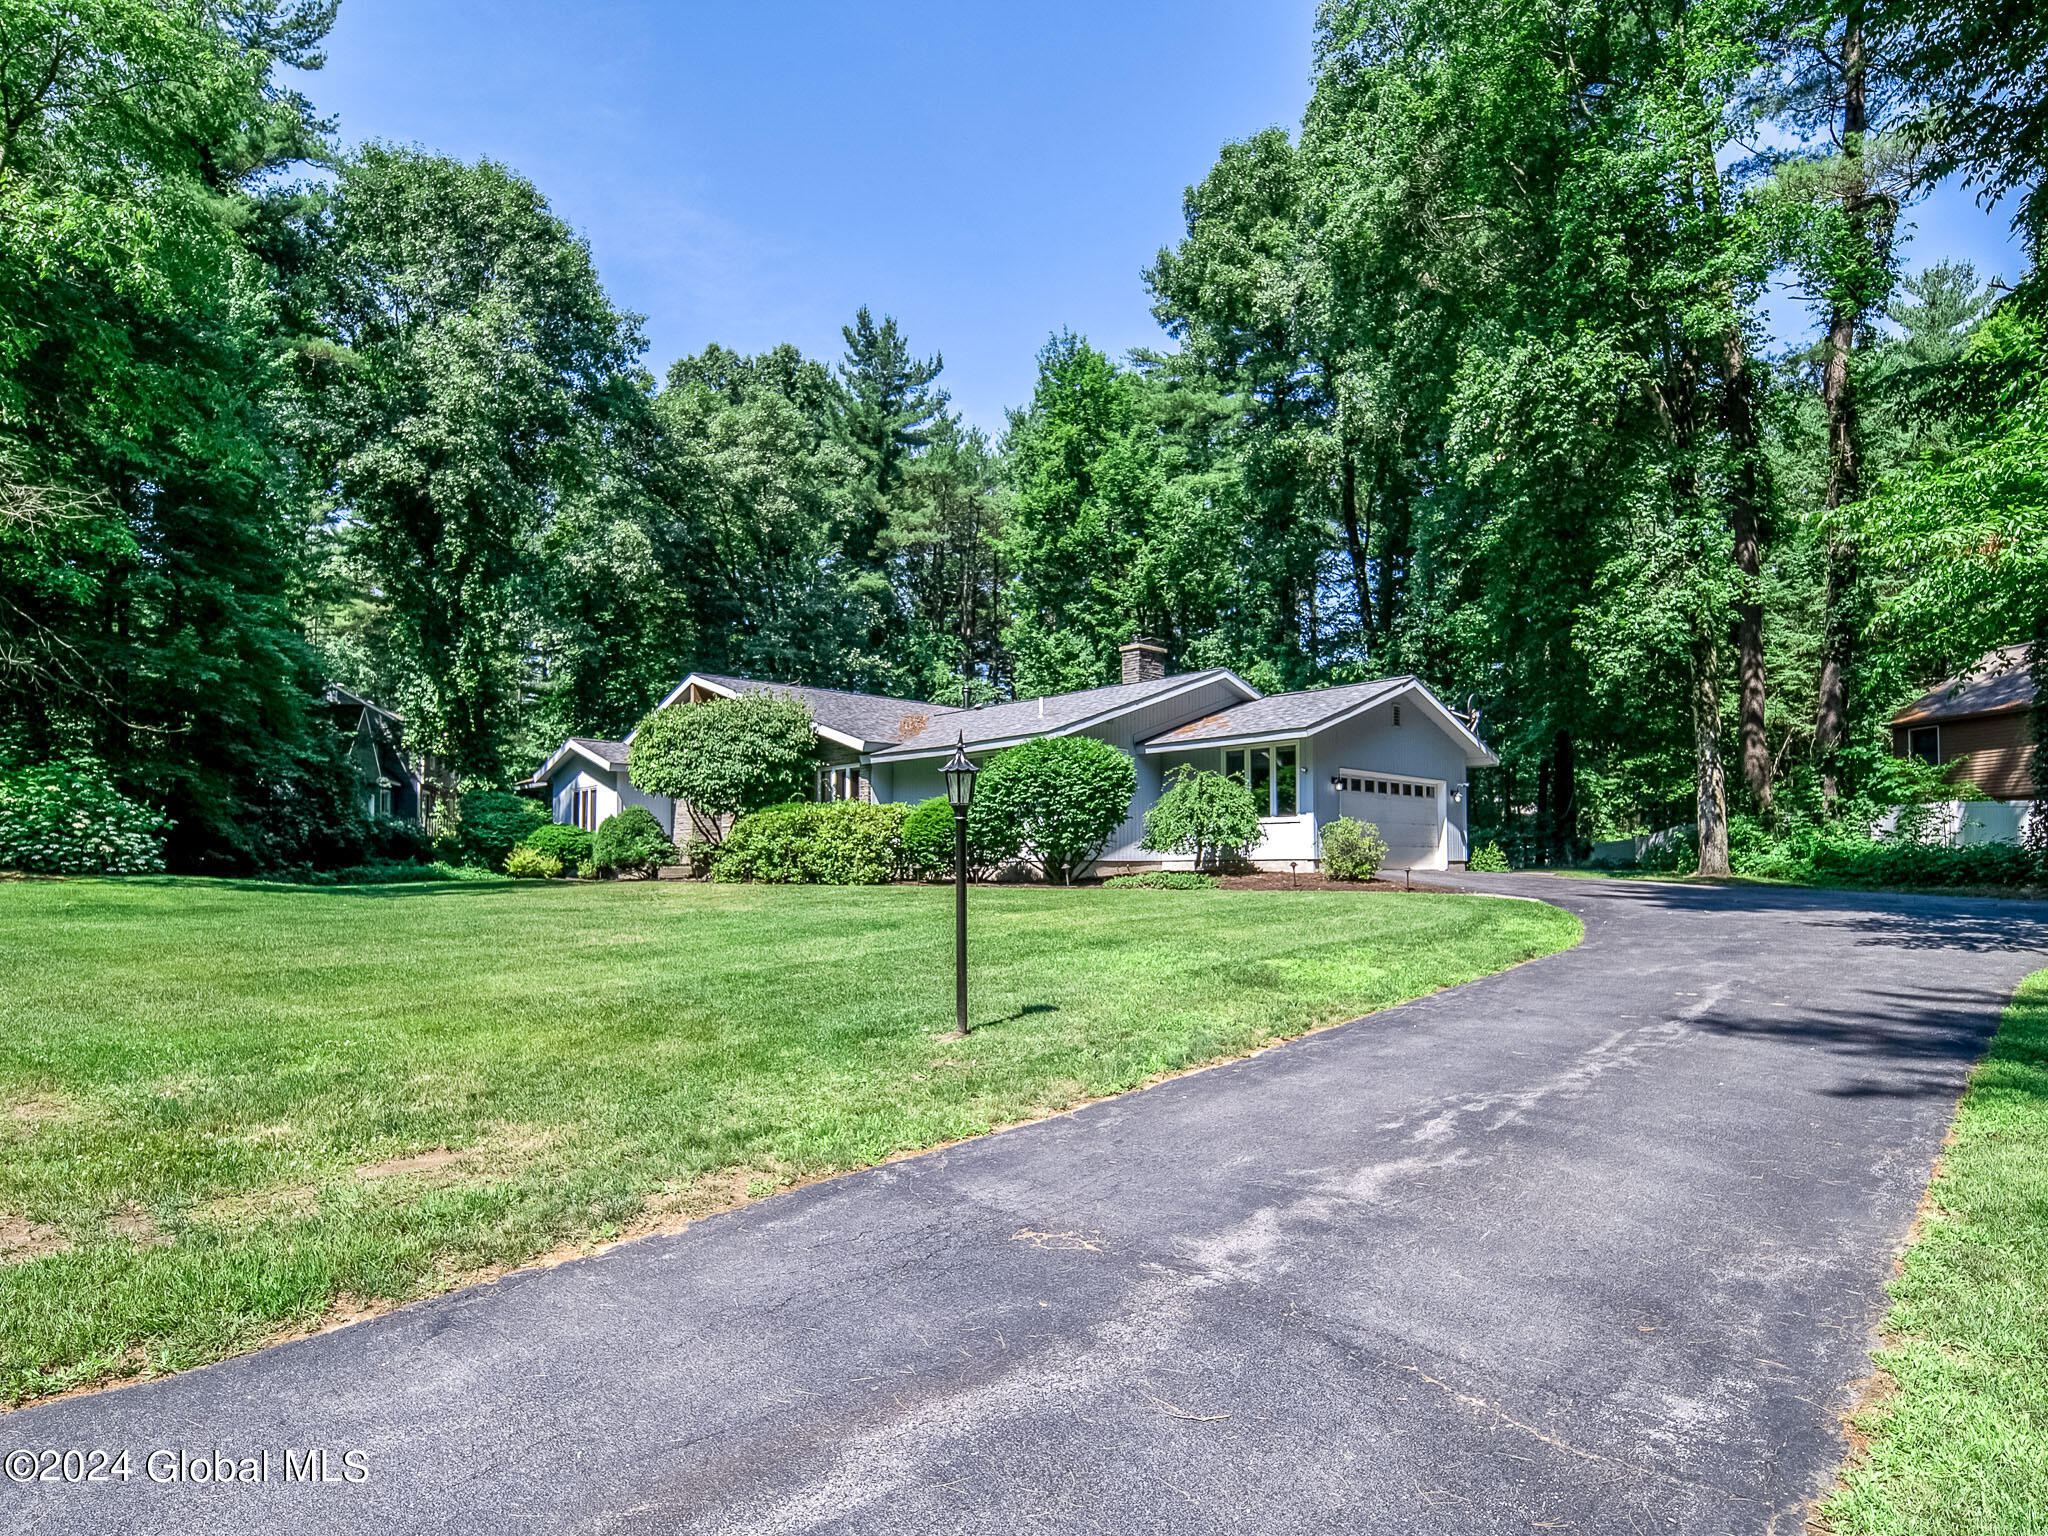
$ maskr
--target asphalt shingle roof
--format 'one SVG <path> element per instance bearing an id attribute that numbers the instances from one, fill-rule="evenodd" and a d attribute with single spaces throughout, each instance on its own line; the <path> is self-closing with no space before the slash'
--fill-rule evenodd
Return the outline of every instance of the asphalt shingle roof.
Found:
<path id="1" fill-rule="evenodd" d="M 887 746 L 923 732 L 937 717 L 973 712 L 942 706 L 863 693 L 772 682 L 735 676 L 699 673 L 704 680 L 740 693 L 765 692 L 791 695 L 810 706 L 815 723 L 872 747 Z"/>
<path id="2" fill-rule="evenodd" d="M 1322 689 L 1269 695 L 1190 722 L 1149 739 L 1147 746 L 1201 742 L 1235 737 L 1308 732 L 1330 718 L 1403 691 L 1416 680 L 1408 675 Z"/>
<path id="3" fill-rule="evenodd" d="M 595 738 L 571 737 L 568 742 L 583 748 L 605 761 L 614 765 L 622 764 L 627 761 L 628 751 L 626 744 L 622 742 Z"/>
<path id="4" fill-rule="evenodd" d="M 953 745 L 956 737 L 963 737 L 969 746 L 1058 731 L 1088 719 L 1137 707 L 1151 698 L 1203 680 L 1229 676 L 1220 670 L 1170 675 L 1166 678 L 989 705 L 978 709 L 954 709 L 935 713 L 920 731 L 902 737 L 890 755 L 939 750 Z"/>
<path id="5" fill-rule="evenodd" d="M 2016 645 L 1988 653 L 1967 676 L 1947 679 L 1892 718 L 1897 725 L 2015 711 L 2031 707 L 2036 691 L 2027 664 L 2025 647 Z"/>

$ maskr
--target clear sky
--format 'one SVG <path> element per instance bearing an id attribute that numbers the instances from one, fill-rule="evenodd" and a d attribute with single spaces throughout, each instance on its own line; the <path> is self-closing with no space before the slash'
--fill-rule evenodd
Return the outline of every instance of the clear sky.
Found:
<path id="1" fill-rule="evenodd" d="M 654 369 L 714 341 L 748 352 L 789 340 L 811 355 L 837 359 L 840 327 L 860 304 L 897 317 L 917 352 L 944 354 L 946 385 L 969 420 L 994 434 L 1031 391 L 1035 354 L 1052 330 L 1070 326 L 1113 354 L 1161 342 L 1139 274 L 1159 247 L 1178 238 L 1182 190 L 1205 173 L 1222 143 L 1276 125 L 1296 129 L 1310 89 L 1313 0 L 1121 0 L 856 4 L 843 0 L 576 0 L 344 0 L 323 71 L 306 85 L 349 143 L 377 137 L 468 158 L 490 155 L 530 178 L 590 244 L 614 302 L 645 315 Z M 1977 213 L 1966 194 L 1944 192 L 1918 210 L 1912 263 L 1958 253 L 2010 278 L 2021 268 L 2001 214 Z M 1785 340 L 1805 327 L 1802 306 L 1788 301 L 1773 308 Z"/>

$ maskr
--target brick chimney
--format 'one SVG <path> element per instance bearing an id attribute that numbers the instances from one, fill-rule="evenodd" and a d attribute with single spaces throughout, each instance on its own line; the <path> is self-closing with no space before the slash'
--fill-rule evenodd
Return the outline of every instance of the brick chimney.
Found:
<path id="1" fill-rule="evenodd" d="M 1134 636 L 1131 640 L 1119 647 L 1121 662 L 1121 681 L 1126 684 L 1159 680 L 1166 676 L 1166 649 L 1160 642 L 1140 636 Z"/>

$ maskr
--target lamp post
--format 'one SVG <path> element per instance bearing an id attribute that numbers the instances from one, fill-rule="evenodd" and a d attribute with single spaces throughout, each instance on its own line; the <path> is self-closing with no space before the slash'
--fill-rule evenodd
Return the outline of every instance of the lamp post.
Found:
<path id="1" fill-rule="evenodd" d="M 969 1033 L 967 1004 L 967 823 L 978 769 L 965 755 L 964 733 L 956 735 L 956 751 L 941 770 L 955 821 L 956 948 L 956 1030 L 962 1037 Z"/>

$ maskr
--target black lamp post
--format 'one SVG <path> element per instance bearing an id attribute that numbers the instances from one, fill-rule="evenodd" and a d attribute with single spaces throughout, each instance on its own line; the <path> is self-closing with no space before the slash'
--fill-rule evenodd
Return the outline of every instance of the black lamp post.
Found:
<path id="1" fill-rule="evenodd" d="M 959 1035 L 969 1034 L 967 1003 L 967 823 L 978 769 L 965 754 L 963 733 L 956 736 L 956 751 L 941 770 L 955 821 L 956 939 L 956 1027 Z"/>

